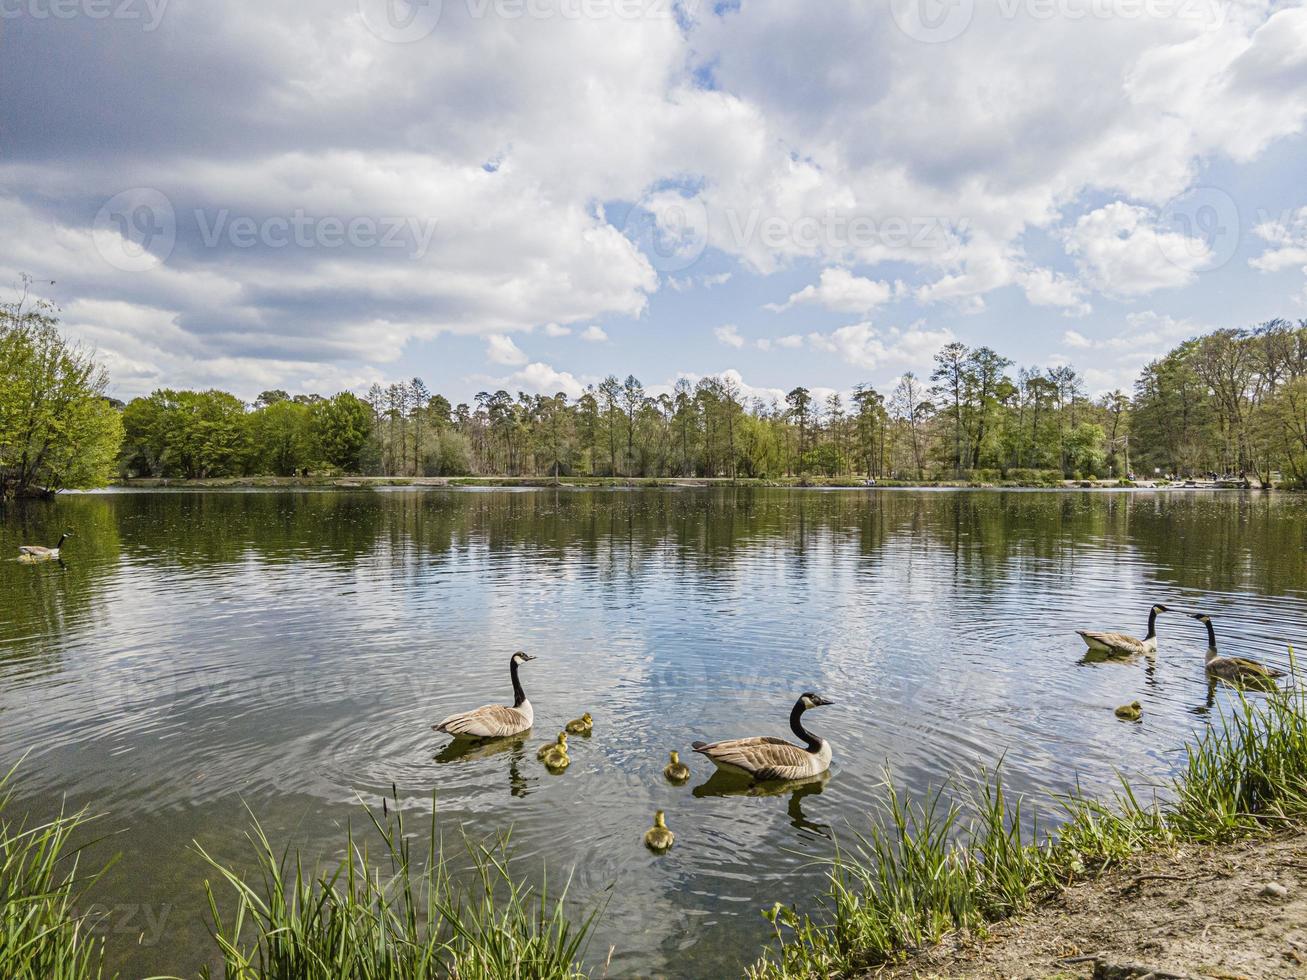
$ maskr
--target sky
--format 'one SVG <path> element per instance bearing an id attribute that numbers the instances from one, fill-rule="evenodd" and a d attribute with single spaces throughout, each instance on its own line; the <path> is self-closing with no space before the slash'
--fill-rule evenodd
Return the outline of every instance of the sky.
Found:
<path id="1" fill-rule="evenodd" d="M 97 351 L 123 399 L 164 387 L 222 387 L 250 400 L 265 388 L 330 393 L 419 376 L 456 402 L 491 389 L 576 395 L 608 374 L 634 374 L 650 388 L 731 372 L 747 393 L 770 399 L 799 384 L 820 392 L 869 382 L 886 392 L 907 369 L 928 375 L 935 350 L 951 340 L 993 347 L 1020 365 L 1076 364 L 1092 394 L 1130 386 L 1142 365 L 1189 335 L 1307 314 L 1307 8 L 1302 4 L 1206 0 L 737 0 L 260 0 L 0 0 L 0 299 L 14 300 L 27 273 L 34 293 L 60 306 L 65 330 Z"/>

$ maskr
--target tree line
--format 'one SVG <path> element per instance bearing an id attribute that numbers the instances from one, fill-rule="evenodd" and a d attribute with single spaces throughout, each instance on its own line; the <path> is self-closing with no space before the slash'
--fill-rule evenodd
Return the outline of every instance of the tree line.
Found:
<path id="1" fill-rule="evenodd" d="M 1070 365 L 1020 367 L 989 347 L 949 343 L 936 354 L 929 374 L 905 373 L 885 394 L 866 384 L 821 398 L 802 385 L 775 399 L 746 394 L 730 375 L 678 381 L 670 391 L 650 391 L 633 375 L 607 378 L 575 397 L 495 390 L 456 405 L 418 379 L 371 388 L 366 397 L 264 391 L 251 405 L 224 391 L 159 390 L 114 408 L 105 396 L 106 378 L 90 357 L 60 339 L 50 309 L 8 307 L 0 321 L 0 464 L 10 485 L 91 486 L 111 475 L 192 478 L 323 473 L 410 476 L 829 478 L 1058 481 L 1063 479 L 1244 474 L 1307 488 L 1307 321 L 1272 320 L 1252 328 L 1220 330 L 1186 341 L 1144 367 L 1133 390 L 1089 397 L 1083 377 Z"/>

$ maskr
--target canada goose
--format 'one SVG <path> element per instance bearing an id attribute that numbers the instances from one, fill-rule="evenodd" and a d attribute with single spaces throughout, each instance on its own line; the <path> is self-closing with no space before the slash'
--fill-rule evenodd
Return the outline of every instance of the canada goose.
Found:
<path id="1" fill-rule="evenodd" d="M 662 771 L 666 779 L 675 784 L 681 784 L 687 781 L 691 775 L 689 767 L 679 761 L 679 753 L 674 750 L 670 752 L 670 762 Z"/>
<path id="2" fill-rule="evenodd" d="M 653 826 L 644 834 L 644 843 L 650 850 L 660 853 L 667 851 L 674 844 L 674 833 L 667 828 L 665 821 L 664 811 L 658 810 L 655 815 Z"/>
<path id="3" fill-rule="evenodd" d="M 1136 700 L 1128 704 L 1117 707 L 1114 712 L 1117 717 L 1123 720 L 1133 721 L 1140 720 L 1142 713 L 1142 707 L 1140 702 Z"/>
<path id="4" fill-rule="evenodd" d="M 469 711 L 451 715 L 433 726 L 433 730 L 450 734 L 456 737 L 479 738 L 499 738 L 518 734 L 530 728 L 533 722 L 533 709 L 522 688 L 518 675 L 519 665 L 537 658 L 518 650 L 510 659 L 510 673 L 514 690 L 515 700 L 512 707 L 496 704 L 485 705 Z"/>
<path id="5" fill-rule="evenodd" d="M 574 719 L 568 722 L 565 727 L 567 732 L 571 734 L 582 735 L 587 735 L 591 734 L 593 726 L 593 719 L 589 712 L 585 712 L 580 718 Z"/>
<path id="6" fill-rule="evenodd" d="M 71 532 L 64 532 L 54 547 L 48 547 L 37 545 L 24 545 L 19 547 L 20 556 L 25 556 L 36 559 L 56 559 L 60 557 L 61 547 L 68 538 L 72 536 Z"/>
<path id="7" fill-rule="evenodd" d="M 570 757 L 567 752 L 564 741 L 549 746 L 541 757 L 547 769 L 551 772 L 556 774 L 560 773 L 570 765 Z"/>
<path id="8" fill-rule="evenodd" d="M 547 743 L 538 749 L 537 755 L 537 759 L 543 760 L 547 753 L 555 749 L 558 749 L 565 753 L 567 752 L 567 732 L 560 732 L 555 742 Z"/>
<path id="9" fill-rule="evenodd" d="M 832 752 L 829 742 L 806 731 L 801 724 L 801 716 L 805 710 L 834 703 L 812 692 L 805 692 L 795 703 L 790 716 L 791 730 L 805 743 L 806 748 L 776 737 L 754 737 L 715 742 L 710 744 L 699 741 L 693 742 L 693 749 L 709 758 L 718 768 L 741 773 L 760 780 L 783 779 L 799 779 L 815 775 L 828 769 Z"/>
<path id="10" fill-rule="evenodd" d="M 1142 640 L 1126 634 L 1114 632 L 1077 631 L 1091 651 L 1117 656 L 1128 656 L 1138 654 L 1155 654 L 1157 650 L 1157 640 L 1155 626 L 1156 619 L 1159 614 L 1168 611 L 1168 607 L 1155 603 L 1150 610 L 1146 637 Z"/>
<path id="11" fill-rule="evenodd" d="M 1267 667 L 1255 660 L 1237 657 L 1223 657 L 1218 654 L 1215 632 L 1211 617 L 1200 613 L 1193 613 L 1192 617 L 1205 624 L 1208 634 L 1209 647 L 1206 653 L 1205 669 L 1210 675 L 1225 681 L 1263 686 L 1273 686 L 1274 679 L 1285 676 L 1284 672 Z"/>

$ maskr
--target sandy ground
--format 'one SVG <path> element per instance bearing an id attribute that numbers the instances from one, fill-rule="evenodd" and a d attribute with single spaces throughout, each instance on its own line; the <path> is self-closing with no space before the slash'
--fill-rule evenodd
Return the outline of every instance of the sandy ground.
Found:
<path id="1" fill-rule="evenodd" d="M 905 964 L 871 974 L 878 977 L 1071 978 L 1226 978 L 1307 978 L 1307 834 L 1247 842 L 1225 848 L 1184 850 L 1142 856 L 1095 881 L 1076 885 L 1034 911 L 994 927 L 984 943 L 956 940 L 921 954 Z"/>

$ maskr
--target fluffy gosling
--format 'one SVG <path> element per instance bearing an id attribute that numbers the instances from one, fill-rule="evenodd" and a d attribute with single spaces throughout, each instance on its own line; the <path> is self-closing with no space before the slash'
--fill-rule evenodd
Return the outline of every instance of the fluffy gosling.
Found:
<path id="1" fill-rule="evenodd" d="M 1140 702 L 1136 700 L 1129 704 L 1117 707 L 1114 712 L 1117 717 L 1123 720 L 1132 721 L 1136 721 L 1140 719 L 1142 714 L 1142 707 Z"/>
<path id="2" fill-rule="evenodd" d="M 566 732 L 560 732 L 555 742 L 547 743 L 538 749 L 537 754 L 537 759 L 543 761 L 550 752 L 556 750 L 560 750 L 563 754 L 567 754 L 567 736 Z"/>
<path id="3" fill-rule="evenodd" d="M 663 810 L 658 810 L 655 815 L 654 824 L 644 835 L 644 842 L 647 847 L 656 853 L 664 853 L 674 844 L 674 833 L 667 828 Z"/>
<path id="4" fill-rule="evenodd" d="M 668 781 L 677 785 L 682 784 L 690 778 L 691 772 L 688 766 L 680 762 L 678 752 L 674 750 L 670 753 L 670 762 L 663 770 L 663 774 Z"/>
<path id="5" fill-rule="evenodd" d="M 574 719 L 568 722 L 565 727 L 568 733 L 576 735 L 587 735 L 591 734 L 593 726 L 593 719 L 589 712 L 585 712 L 580 718 Z"/>

